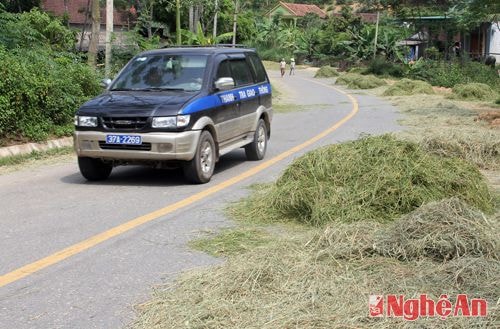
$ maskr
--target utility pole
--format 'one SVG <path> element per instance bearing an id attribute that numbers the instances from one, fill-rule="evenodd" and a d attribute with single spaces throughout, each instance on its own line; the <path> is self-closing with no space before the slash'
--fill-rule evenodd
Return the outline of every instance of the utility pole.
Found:
<path id="1" fill-rule="evenodd" d="M 232 41 L 233 47 L 236 43 L 237 23 L 237 19 L 239 3 L 239 0 L 235 0 L 235 7 L 233 21 L 233 36 Z"/>
<path id="2" fill-rule="evenodd" d="M 378 37 L 379 21 L 380 11 L 378 7 L 377 14 L 376 26 L 374 42 L 374 58 L 376 57 L 377 47 Z"/>
<path id="3" fill-rule="evenodd" d="M 215 10 L 214 19 L 213 36 L 214 42 L 215 42 L 217 35 L 217 27 L 218 9 L 218 0 L 215 0 Z"/>
<path id="4" fill-rule="evenodd" d="M 111 67 L 112 45 L 111 41 L 112 37 L 113 29 L 113 0 L 106 0 L 106 37 L 105 60 L 105 77 L 110 78 Z"/>
<path id="5" fill-rule="evenodd" d="M 180 0 L 176 0 L 176 29 L 177 45 L 181 45 L 181 32 L 180 13 Z"/>

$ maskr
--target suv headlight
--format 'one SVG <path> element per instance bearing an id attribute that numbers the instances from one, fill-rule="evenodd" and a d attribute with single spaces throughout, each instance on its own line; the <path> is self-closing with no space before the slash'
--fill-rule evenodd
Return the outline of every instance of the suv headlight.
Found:
<path id="1" fill-rule="evenodd" d="M 75 116 L 74 122 L 75 126 L 84 127 L 97 127 L 98 123 L 98 119 L 97 117 L 89 116 Z"/>
<path id="2" fill-rule="evenodd" d="M 190 120 L 190 116 L 188 115 L 178 115 L 180 116 L 158 117 L 154 117 L 152 123 L 152 128 L 167 128 L 184 127 L 188 125 Z"/>

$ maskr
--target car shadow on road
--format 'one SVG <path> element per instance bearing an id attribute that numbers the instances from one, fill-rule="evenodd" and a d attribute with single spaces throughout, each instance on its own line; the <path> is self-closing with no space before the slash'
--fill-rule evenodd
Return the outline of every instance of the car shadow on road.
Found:
<path id="1" fill-rule="evenodd" d="M 109 178 L 103 181 L 89 182 L 78 172 L 62 177 L 61 181 L 66 184 L 89 185 L 116 186 L 183 186 L 191 184 L 185 180 L 182 168 L 168 169 L 157 169 L 145 166 L 121 166 L 114 168 Z M 243 150 L 236 150 L 221 157 L 215 168 L 214 176 L 221 174 L 228 170 L 245 162 L 246 158 Z"/>

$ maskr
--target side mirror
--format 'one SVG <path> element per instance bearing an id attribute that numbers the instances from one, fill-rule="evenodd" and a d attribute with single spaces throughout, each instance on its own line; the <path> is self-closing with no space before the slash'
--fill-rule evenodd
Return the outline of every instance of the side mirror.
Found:
<path id="1" fill-rule="evenodd" d="M 108 78 L 106 79 L 101 80 L 100 86 L 106 89 L 109 87 L 112 81 L 112 80 Z"/>
<path id="2" fill-rule="evenodd" d="M 233 78 L 229 77 L 222 77 L 215 81 L 214 86 L 217 90 L 219 90 L 223 91 L 232 89 L 235 87 L 235 83 Z"/>

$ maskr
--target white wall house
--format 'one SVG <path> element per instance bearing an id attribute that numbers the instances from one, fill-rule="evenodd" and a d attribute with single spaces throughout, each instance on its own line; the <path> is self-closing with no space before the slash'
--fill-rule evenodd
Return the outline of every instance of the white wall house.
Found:
<path id="1" fill-rule="evenodd" d="M 490 33 L 489 40 L 490 40 L 489 44 L 489 48 L 487 52 L 493 56 L 495 56 L 497 65 L 500 64 L 500 21 L 492 23 L 490 28 L 489 35 Z"/>

